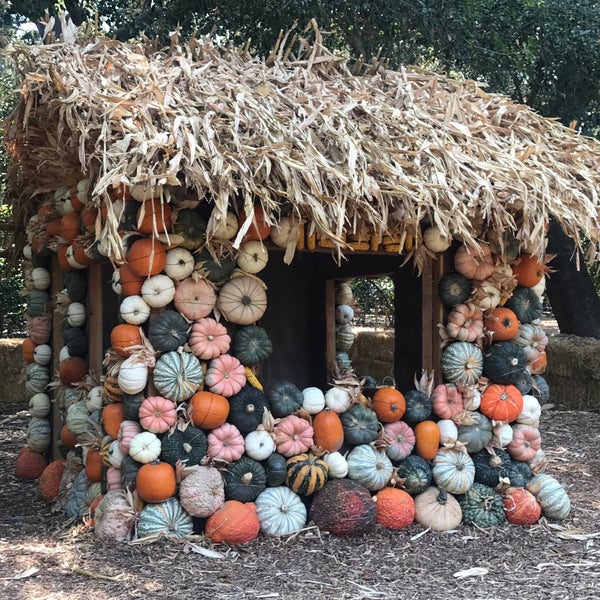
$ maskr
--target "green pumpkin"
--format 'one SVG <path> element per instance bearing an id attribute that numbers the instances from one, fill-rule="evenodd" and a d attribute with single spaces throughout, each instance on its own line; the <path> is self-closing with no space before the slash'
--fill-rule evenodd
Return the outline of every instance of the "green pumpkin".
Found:
<path id="1" fill-rule="evenodd" d="M 532 377 L 533 380 L 532 387 L 529 393 L 535 397 L 542 405 L 548 402 L 550 397 L 550 389 L 548 384 L 545 378 L 540 375 L 534 374 Z"/>
<path id="2" fill-rule="evenodd" d="M 63 275 L 63 282 L 67 295 L 72 302 L 84 302 L 87 295 L 87 277 L 86 270 L 74 270 L 76 271 L 64 272 Z"/>
<path id="3" fill-rule="evenodd" d="M 228 420 L 231 424 L 235 425 L 243 435 L 255 430 L 262 421 L 264 413 L 264 409 L 268 408 L 266 396 L 263 392 L 247 383 L 238 393 L 228 399 L 230 406 Z"/>
<path id="4" fill-rule="evenodd" d="M 474 411 L 469 413 L 470 421 L 465 421 L 457 427 L 458 433 L 458 441 L 463 442 L 466 446 L 466 450 L 470 453 L 474 453 L 478 452 L 484 448 L 490 443 L 493 436 L 492 423 L 486 416 L 479 412 Z"/>
<path id="5" fill-rule="evenodd" d="M 286 486 L 296 493 L 305 496 L 309 496 L 322 489 L 327 481 L 329 471 L 327 463 L 322 459 L 310 454 L 304 453 L 292 457 L 287 460 Z"/>
<path id="6" fill-rule="evenodd" d="M 348 410 L 340 414 L 340 418 L 344 433 L 344 442 L 349 445 L 354 446 L 371 443 L 378 437 L 381 426 L 375 412 L 369 408 L 358 403 L 352 405 Z"/>
<path id="7" fill-rule="evenodd" d="M 25 368 L 25 390 L 29 398 L 38 393 L 45 392 L 47 386 L 50 382 L 50 371 L 47 367 L 34 363 L 29 363 Z"/>
<path id="8" fill-rule="evenodd" d="M 512 463 L 510 455 L 505 451 L 501 449 L 495 449 L 493 454 L 487 448 L 484 448 L 473 454 L 472 458 L 475 465 L 475 482 L 481 483 L 490 487 L 495 488 L 499 483 L 501 478 L 510 478 Z"/>
<path id="9" fill-rule="evenodd" d="M 236 266 L 236 261 L 234 256 L 230 253 L 226 253 L 218 257 L 218 261 L 213 258 L 206 249 L 201 252 L 194 255 L 197 266 L 199 266 L 201 270 L 205 271 L 205 277 L 210 281 L 218 284 L 227 281 Z"/>
<path id="10" fill-rule="evenodd" d="M 188 400 L 200 387 L 203 381 L 203 370 L 199 359 L 193 354 L 186 352 L 171 351 L 163 354 L 156 362 L 153 372 L 153 382 L 159 394 L 178 403 Z"/>
<path id="11" fill-rule="evenodd" d="M 139 393 L 137 394 L 123 394 L 123 408 L 124 416 L 125 420 L 135 421 L 139 421 L 139 409 L 142 403 L 145 398 L 145 394 Z"/>
<path id="12" fill-rule="evenodd" d="M 196 250 L 199 246 L 203 244 L 206 238 L 206 222 L 200 213 L 193 209 L 185 208 L 178 211 L 176 221 L 173 226 L 174 233 L 183 236 L 183 241 L 178 245 L 191 251 Z"/>
<path id="13" fill-rule="evenodd" d="M 50 295 L 47 291 L 34 289 L 27 294 L 26 301 L 26 315 L 32 318 L 42 316 L 50 312 Z"/>
<path id="14" fill-rule="evenodd" d="M 174 310 L 167 309 L 157 315 L 152 319 L 148 328 L 148 337 L 155 350 L 162 352 L 167 352 L 176 350 L 187 342 L 190 325 L 180 313 Z"/>
<path id="15" fill-rule="evenodd" d="M 240 328 L 235 334 L 233 340 L 233 355 L 237 357 L 243 365 L 250 366 L 254 366 L 263 361 L 272 353 L 273 349 L 272 343 L 265 329 L 255 325 L 251 325 Z"/>
<path id="16" fill-rule="evenodd" d="M 32 451 L 42 453 L 48 450 L 52 441 L 52 428 L 49 420 L 42 417 L 31 417 L 28 424 L 27 433 L 27 445 Z"/>
<path id="17" fill-rule="evenodd" d="M 281 418 L 289 415 L 295 412 L 301 408 L 303 401 L 303 395 L 301 390 L 294 384 L 290 382 L 284 381 L 277 384 L 267 392 L 267 398 L 270 412 L 277 418 Z"/>
<path id="18" fill-rule="evenodd" d="M 193 534 L 193 519 L 182 507 L 178 499 L 173 497 L 163 502 L 155 504 L 146 504 L 139 514 L 137 525 L 137 537 L 141 538 L 152 535 L 160 535 L 169 538 L 180 538 Z"/>
<path id="19" fill-rule="evenodd" d="M 571 509 L 570 499 L 561 484 L 553 477 L 545 473 L 541 473 L 534 476 L 525 488 L 534 494 L 542 509 L 542 513 L 548 518 L 561 520 L 566 518 L 569 514 Z"/>
<path id="20" fill-rule="evenodd" d="M 438 294 L 442 302 L 449 307 L 453 307 L 466 302 L 472 294 L 472 285 L 471 281 L 461 274 L 457 272 L 450 272 L 443 276 L 438 283 Z"/>
<path id="21" fill-rule="evenodd" d="M 371 491 L 376 491 L 381 489 L 386 486 L 392 476 L 394 468 L 391 461 L 384 451 L 378 450 L 369 444 L 362 444 L 352 449 L 348 454 L 346 458 L 348 465 L 348 477 L 363 485 Z"/>
<path id="22" fill-rule="evenodd" d="M 190 466 L 199 464 L 206 455 L 208 447 L 208 442 L 205 433 L 200 429 L 189 424 L 183 429 L 177 428 L 171 433 L 165 433 L 161 438 L 161 451 L 160 460 L 175 466 L 178 461 L 184 462 L 185 466 Z"/>
<path id="23" fill-rule="evenodd" d="M 247 456 L 242 456 L 240 459 L 229 464 L 224 470 L 223 475 L 225 486 L 225 498 L 228 500 L 236 500 L 242 502 L 253 502 L 256 498 L 265 488 L 267 484 L 267 477 L 265 469 L 259 462 Z"/>
<path id="24" fill-rule="evenodd" d="M 521 393 L 523 395 L 530 394 L 533 384 L 533 378 L 531 374 L 525 369 L 519 375 L 515 377 L 515 381 L 513 384 Z"/>
<path id="25" fill-rule="evenodd" d="M 483 365 L 483 355 L 481 349 L 474 344 L 466 342 L 454 342 L 447 346 L 442 354 L 441 361 L 441 367 L 443 375 L 448 382 L 461 386 L 472 385 L 477 382 L 482 373 Z"/>
<path id="26" fill-rule="evenodd" d="M 469 490 L 458 498 L 462 510 L 463 518 L 463 522 L 468 525 L 473 525 L 483 528 L 487 528 L 501 525 L 505 520 L 504 504 L 501 496 L 490 487 L 479 483 L 474 483 Z"/>
<path id="27" fill-rule="evenodd" d="M 520 461 L 513 460 L 509 469 L 509 477 L 512 487 L 525 487 L 528 482 L 532 479 L 533 473 L 531 468 L 528 463 Z"/>
<path id="28" fill-rule="evenodd" d="M 424 392 L 417 390 L 409 390 L 404 396 L 406 405 L 406 409 L 403 416 L 403 420 L 412 425 L 429 419 L 433 409 L 432 402 L 429 396 Z"/>
<path id="29" fill-rule="evenodd" d="M 61 332 L 64 344 L 66 346 L 71 357 L 78 357 L 85 358 L 87 355 L 89 347 L 89 342 L 88 337 L 84 330 L 78 327 L 67 326 L 61 329 Z"/>
<path id="30" fill-rule="evenodd" d="M 142 464 L 131 457 L 131 456 L 127 455 L 122 458 L 120 467 L 121 475 L 121 480 L 123 487 L 130 487 L 131 489 L 135 488 L 137 473 Z"/>
<path id="31" fill-rule="evenodd" d="M 422 458 L 416 455 L 410 455 L 398 463 L 397 470 L 397 477 L 404 480 L 403 487 L 412 497 L 424 492 L 431 484 L 432 480 L 432 471 L 428 462 Z"/>
<path id="32" fill-rule="evenodd" d="M 522 373 L 527 369 L 527 357 L 524 350 L 518 345 L 508 341 L 494 342 L 489 347 L 485 355 L 483 365 L 483 375 L 488 378 L 491 382 L 504 385 L 513 384 L 522 378 Z"/>
<path id="33" fill-rule="evenodd" d="M 513 292 L 510 298 L 506 301 L 505 306 L 514 312 L 521 324 L 531 323 L 541 317 L 543 312 L 543 306 L 540 298 L 534 290 L 535 289 L 522 286 L 517 286 Z"/>
<path id="34" fill-rule="evenodd" d="M 282 455 L 274 451 L 263 463 L 267 478 L 267 485 L 271 487 L 282 486 L 285 482 L 287 471 L 287 459 Z"/>
<path id="35" fill-rule="evenodd" d="M 67 492 L 64 507 L 65 505 L 65 511 L 68 518 L 79 517 L 83 516 L 88 509 L 86 502 L 88 484 L 86 474 L 83 468 L 76 476 Z"/>

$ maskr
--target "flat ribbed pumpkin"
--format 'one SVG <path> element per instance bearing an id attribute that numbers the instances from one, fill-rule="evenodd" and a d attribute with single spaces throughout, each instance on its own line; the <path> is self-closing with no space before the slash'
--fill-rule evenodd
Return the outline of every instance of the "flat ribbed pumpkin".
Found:
<path id="1" fill-rule="evenodd" d="M 205 375 L 205 383 L 209 390 L 215 393 L 228 397 L 235 395 L 243 388 L 246 383 L 245 369 L 238 359 L 228 354 L 224 354 L 211 360 Z"/>
<path id="2" fill-rule="evenodd" d="M 240 275 L 231 278 L 221 289 L 218 296 L 218 307 L 225 318 L 230 322 L 241 325 L 249 325 L 259 320 L 263 315 L 267 306 L 266 287 L 261 280 L 254 276 L 248 275 Z"/>
<path id="3" fill-rule="evenodd" d="M 177 419 L 176 406 L 173 401 L 161 396 L 150 396 L 143 401 L 140 407 L 139 412 L 140 425 L 145 429 L 153 433 L 163 433 L 169 430 L 175 423 Z"/>
<path id="4" fill-rule="evenodd" d="M 215 305 L 217 297 L 213 286 L 208 280 L 193 276 L 177 283 L 173 301 L 178 311 L 191 321 L 196 321 L 209 315 L 212 311 Z"/>
<path id="5" fill-rule="evenodd" d="M 204 377 L 201 363 L 194 355 L 187 352 L 171 351 L 160 356 L 155 365 L 153 373 L 153 381 L 158 393 L 178 403 L 188 400 L 200 388 Z"/>
<path id="6" fill-rule="evenodd" d="M 205 360 L 210 360 L 228 352 L 231 344 L 231 339 L 224 325 L 209 317 L 205 317 L 200 319 L 193 323 L 188 342 L 193 353 L 199 358 Z"/>

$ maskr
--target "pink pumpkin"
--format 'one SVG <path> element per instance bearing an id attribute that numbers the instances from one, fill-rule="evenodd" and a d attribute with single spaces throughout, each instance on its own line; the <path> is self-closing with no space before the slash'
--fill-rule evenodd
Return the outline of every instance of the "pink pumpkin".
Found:
<path id="1" fill-rule="evenodd" d="M 199 358 L 203 360 L 210 360 L 228 352 L 230 347 L 231 339 L 224 325 L 209 317 L 204 317 L 193 323 L 188 343 L 193 353 Z"/>
<path id="2" fill-rule="evenodd" d="M 119 427 L 118 438 L 117 436 L 119 450 L 126 456 L 129 452 L 129 448 L 131 440 L 134 436 L 141 432 L 141 426 L 137 421 L 124 420 Z"/>
<path id="3" fill-rule="evenodd" d="M 176 409 L 176 405 L 173 401 L 161 396 L 152 396 L 145 399 L 140 406 L 139 413 L 140 425 L 146 430 L 156 434 L 163 433 L 169 430 L 176 422 L 177 418 Z"/>
<path id="4" fill-rule="evenodd" d="M 410 455 L 415 445 L 415 436 L 411 427 L 405 421 L 398 421 L 391 423 L 384 424 L 384 435 L 390 440 L 390 446 L 386 449 L 386 453 L 391 460 L 396 461 L 402 460 Z"/>
<path id="5" fill-rule="evenodd" d="M 289 415 L 280 420 L 274 428 L 274 433 L 277 452 L 288 458 L 308 451 L 314 443 L 314 431 L 312 425 L 306 420 L 294 415 Z"/>
<path id="6" fill-rule="evenodd" d="M 433 407 L 433 412 L 441 419 L 453 419 L 465 410 L 464 409 L 462 394 L 454 384 L 440 384 L 434 388 L 431 395 L 431 399 Z"/>
<path id="7" fill-rule="evenodd" d="M 243 455 L 245 448 L 245 443 L 244 438 L 236 426 L 227 422 L 217 428 L 212 430 L 207 436 L 208 444 L 208 449 L 207 453 L 209 457 L 221 460 L 227 462 L 232 462 L 239 459 Z"/>
<path id="8" fill-rule="evenodd" d="M 535 427 L 523 424 L 516 424 L 512 426 L 513 432 L 513 440 L 505 447 L 512 458 L 519 461 L 527 462 L 533 459 L 538 451 L 541 447 L 541 436 L 539 430 Z"/>
<path id="9" fill-rule="evenodd" d="M 121 478 L 121 473 L 120 469 L 111 466 L 107 469 L 106 474 L 106 481 L 107 491 L 121 489 L 122 485 Z"/>
<path id="10" fill-rule="evenodd" d="M 224 354 L 211 360 L 205 375 L 205 383 L 210 391 L 228 398 L 238 393 L 246 383 L 245 369 L 238 359 L 228 354 Z"/>

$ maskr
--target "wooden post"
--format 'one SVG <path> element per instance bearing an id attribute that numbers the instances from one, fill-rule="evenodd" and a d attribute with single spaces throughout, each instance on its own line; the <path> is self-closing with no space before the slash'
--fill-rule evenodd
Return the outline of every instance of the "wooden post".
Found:
<path id="1" fill-rule="evenodd" d="M 88 267 L 87 275 L 88 277 L 87 312 L 87 327 L 89 343 L 88 358 L 88 369 L 95 377 L 99 378 L 102 372 L 102 363 L 104 355 L 103 340 L 103 293 L 102 270 L 100 263 L 95 263 Z"/>
<path id="2" fill-rule="evenodd" d="M 50 450 L 52 460 L 62 457 L 60 438 L 62 428 L 64 423 L 62 403 L 56 400 L 56 389 L 51 392 L 53 396 L 51 419 L 52 429 L 52 442 Z M 51 317 L 52 327 L 51 342 L 52 350 L 52 361 L 49 367 L 51 370 L 51 379 L 59 370 L 59 354 L 63 344 L 61 329 L 62 315 L 59 315 L 56 311 L 52 311 Z M 63 288 L 63 283 L 62 272 L 55 257 L 53 257 L 50 267 L 51 281 L 50 293 L 53 299 Z"/>
<path id="3" fill-rule="evenodd" d="M 335 369 L 336 364 L 335 319 L 335 280 L 325 280 L 325 318 L 326 340 L 326 347 L 325 349 L 327 369 L 327 376 L 330 378 Z"/>

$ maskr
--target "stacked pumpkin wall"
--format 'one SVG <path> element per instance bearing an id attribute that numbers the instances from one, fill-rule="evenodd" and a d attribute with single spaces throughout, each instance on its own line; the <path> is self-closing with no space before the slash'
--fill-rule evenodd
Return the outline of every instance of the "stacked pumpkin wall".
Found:
<path id="1" fill-rule="evenodd" d="M 258 204 L 252 214 L 232 210 L 215 234 L 223 250 L 217 257 L 207 251 L 207 223 L 212 217 L 210 203 L 165 204 L 141 187 L 121 187 L 104 199 L 88 197 L 86 181 L 71 193 L 61 189 L 30 222 L 30 240 L 56 254 L 52 294 L 32 288 L 28 300 L 32 335 L 31 356 L 43 341 L 33 340 L 34 320 L 53 314 L 55 361 L 60 377 L 52 383 L 54 437 L 65 464 L 51 464 L 54 479 L 61 472 L 58 492 L 68 515 L 94 520 L 98 536 L 120 539 L 156 534 L 183 536 L 206 523 L 204 531 L 212 540 L 240 543 L 253 539 L 260 531 L 281 536 L 302 528 L 309 517 L 325 530 L 347 534 L 363 532 L 376 524 L 398 530 L 417 520 L 437 530 L 455 526 L 457 510 L 466 522 L 488 527 L 504 520 L 504 511 L 524 496 L 513 492 L 502 498 L 494 488 L 523 487 L 533 477 L 530 488 L 546 515 L 563 518 L 568 501 L 555 479 L 532 475 L 544 465 L 539 453 L 529 456 L 539 444 L 537 397 L 543 393 L 543 337 L 520 311 L 534 302 L 524 282 L 515 290 L 512 268 L 488 252 L 473 273 L 465 273 L 460 261 L 438 288 L 452 316 L 443 327 L 442 369 L 447 381 L 436 386 L 428 371 L 413 381 L 425 357 L 427 318 L 421 311 L 427 286 L 408 269 L 398 269 L 402 257 L 388 251 L 354 256 L 339 266 L 326 254 L 299 253 L 291 266 L 284 266 L 281 253 L 296 224 L 268 225 Z M 395 386 L 361 381 L 346 354 L 353 341 L 351 296 L 344 279 L 393 272 L 396 290 Z M 26 366 L 32 403 L 31 451 L 44 463 L 50 446 L 50 419 L 42 415 L 50 403 L 37 395 L 49 391 L 50 370 L 33 361 Z M 513 306 L 522 323 L 515 338 L 501 342 L 491 337 L 494 302 Z M 118 225 L 118 239 L 95 241 L 87 216 L 91 210 L 101 223 L 109 219 Z M 60 234 L 66 199 L 78 198 L 77 210 L 69 210 L 70 242 Z M 121 245 L 124 260 L 114 268 L 104 257 L 107 242 Z M 447 522 L 431 522 L 431 514 L 449 508 Z M 302 225 L 297 249 L 302 251 L 306 233 Z M 40 258 L 32 249 L 32 266 Z M 479 515 L 481 504 L 491 509 Z"/>

